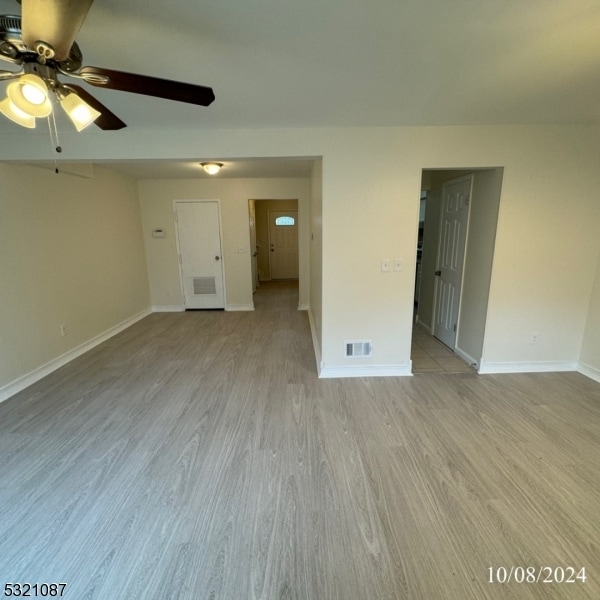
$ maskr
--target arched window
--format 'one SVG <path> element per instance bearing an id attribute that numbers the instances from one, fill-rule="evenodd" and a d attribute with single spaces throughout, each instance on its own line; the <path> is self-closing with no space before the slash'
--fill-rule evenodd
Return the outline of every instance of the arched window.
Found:
<path id="1" fill-rule="evenodd" d="M 291 216 L 280 216 L 275 219 L 275 225 L 278 226 L 294 226 L 295 224 L 295 218 Z"/>

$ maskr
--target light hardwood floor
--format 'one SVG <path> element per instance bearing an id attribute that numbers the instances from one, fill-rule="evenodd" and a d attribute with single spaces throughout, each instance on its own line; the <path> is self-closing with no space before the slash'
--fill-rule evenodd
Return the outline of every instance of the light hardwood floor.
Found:
<path id="1" fill-rule="evenodd" d="M 455 600 L 508 599 L 600 599 L 600 385 L 576 373 L 502 375 L 436 374 L 402 378 L 318 380 L 306 312 L 297 312 L 297 287 L 285 283 L 260 286 L 254 313 L 195 312 L 152 315 L 4 403 L 0 405 L 0 585 L 10 582 L 67 582 L 65 598 L 120 600 L 218 599 Z M 586 567 L 586 583 L 488 583 L 489 567 Z"/>

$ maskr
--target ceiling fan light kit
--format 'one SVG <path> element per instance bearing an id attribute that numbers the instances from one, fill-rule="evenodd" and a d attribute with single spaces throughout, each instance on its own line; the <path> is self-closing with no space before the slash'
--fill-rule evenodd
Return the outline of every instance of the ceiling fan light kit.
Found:
<path id="1" fill-rule="evenodd" d="M 16 107 L 12 101 L 8 97 L 1 101 L 0 102 L 0 112 L 15 123 L 27 128 L 35 128 L 35 118 Z"/>
<path id="2" fill-rule="evenodd" d="M 213 90 L 209 87 L 91 66 L 82 67 L 82 54 L 75 37 L 87 15 L 93 0 L 21 0 L 22 15 L 0 15 L 0 59 L 18 66 L 20 70 L 0 71 L 0 82 L 8 79 L 7 97 L 0 102 L 0 112 L 15 123 L 28 128 L 34 128 L 37 118 L 53 117 L 52 93 L 79 132 L 94 122 L 101 130 L 119 130 L 127 125 L 81 86 L 62 84 L 58 75 L 77 79 L 92 86 L 155 97 L 202 106 L 209 106 L 215 99 Z M 218 166 L 216 172 L 223 166 L 218 163 L 210 163 Z"/>

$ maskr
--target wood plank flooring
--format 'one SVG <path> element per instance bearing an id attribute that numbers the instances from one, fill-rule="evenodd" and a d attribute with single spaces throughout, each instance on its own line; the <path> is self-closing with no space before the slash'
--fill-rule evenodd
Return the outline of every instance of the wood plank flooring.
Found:
<path id="1" fill-rule="evenodd" d="M 503 375 L 425 374 L 410 378 L 317 380 L 307 315 L 297 311 L 297 287 L 289 283 L 261 285 L 254 313 L 194 312 L 152 315 L 0 405 L 0 590 L 9 582 L 67 582 L 65 598 L 114 600 L 279 599 L 369 600 L 600 599 L 600 385 L 576 373 Z M 489 568 L 586 567 L 586 583 L 489 583 Z"/>

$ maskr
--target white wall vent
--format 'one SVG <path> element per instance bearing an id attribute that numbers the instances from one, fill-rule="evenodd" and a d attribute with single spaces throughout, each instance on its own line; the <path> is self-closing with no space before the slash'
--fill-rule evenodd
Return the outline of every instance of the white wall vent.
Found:
<path id="1" fill-rule="evenodd" d="M 212 295 L 216 294 L 216 281 L 214 276 L 212 277 L 193 277 L 193 295 Z"/>
<path id="2" fill-rule="evenodd" d="M 349 341 L 345 342 L 345 354 L 346 358 L 355 358 L 372 357 L 372 342 L 369 340 L 363 340 L 361 341 Z"/>

